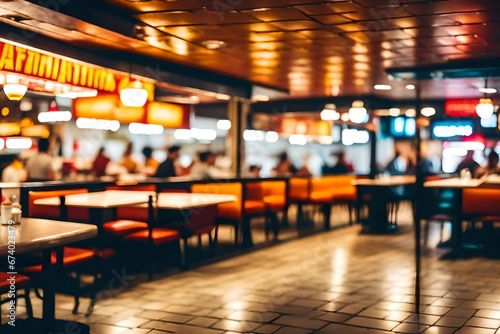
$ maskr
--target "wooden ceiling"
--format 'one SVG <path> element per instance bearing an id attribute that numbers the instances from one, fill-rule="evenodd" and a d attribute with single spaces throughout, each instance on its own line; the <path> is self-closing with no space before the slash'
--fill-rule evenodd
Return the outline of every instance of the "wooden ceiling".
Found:
<path id="1" fill-rule="evenodd" d="M 99 50 L 118 50 L 206 69 L 249 80 L 261 84 L 288 90 L 292 96 L 337 96 L 374 94 L 395 98 L 413 98 L 415 93 L 404 88 L 407 82 L 389 80 L 384 69 L 392 67 L 411 67 L 475 59 L 480 63 L 482 58 L 500 58 L 500 0 L 336 0 L 332 1 L 308 0 L 104 0 L 58 2 L 58 7 L 38 14 L 32 9 L 45 2 L 16 0 L 0 3 L 0 7 L 7 13 L 16 13 L 33 18 L 20 23 L 4 19 L 6 23 L 18 25 L 63 40 Z M 485 85 L 482 78 L 475 79 L 429 80 L 422 83 L 424 98 L 460 97 L 477 97 L 481 95 L 476 89 Z M 208 40 L 223 41 L 224 45 L 219 50 L 208 50 L 203 43 Z M 374 84 L 391 84 L 394 90 L 387 92 L 374 92 Z M 500 80 L 492 79 L 489 84 L 500 90 Z"/>

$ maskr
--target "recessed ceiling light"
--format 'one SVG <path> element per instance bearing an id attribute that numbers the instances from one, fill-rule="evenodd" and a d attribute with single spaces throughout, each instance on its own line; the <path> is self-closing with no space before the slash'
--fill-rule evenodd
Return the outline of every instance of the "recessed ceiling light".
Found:
<path id="1" fill-rule="evenodd" d="M 230 100 L 231 96 L 226 94 L 217 93 L 216 96 L 215 94 L 216 99 L 221 100 Z"/>
<path id="2" fill-rule="evenodd" d="M 206 40 L 201 42 L 201 44 L 206 48 L 210 50 L 215 50 L 220 48 L 225 45 L 225 42 L 218 40 Z"/>
<path id="3" fill-rule="evenodd" d="M 377 90 L 390 90 L 393 88 L 389 85 L 382 84 L 378 84 L 374 86 L 374 89 Z"/>
<path id="4" fill-rule="evenodd" d="M 409 90 L 414 90 L 416 88 L 415 85 L 411 84 L 407 84 L 409 85 L 406 85 L 406 89 Z"/>
<path id="5" fill-rule="evenodd" d="M 406 116 L 409 117 L 415 117 L 416 115 L 416 110 L 414 109 L 407 109 L 405 113 Z"/>
<path id="6" fill-rule="evenodd" d="M 400 115 L 400 109 L 398 108 L 390 108 L 389 111 L 389 115 L 393 117 L 396 117 Z"/>
<path id="7" fill-rule="evenodd" d="M 484 87 L 486 88 L 478 88 L 479 92 L 487 94 L 493 94 L 497 92 L 497 90 L 493 88 L 488 88 Z"/>
<path id="8" fill-rule="evenodd" d="M 199 97 L 194 95 L 189 97 L 191 98 L 190 99 L 193 101 L 198 102 L 199 101 Z"/>
<path id="9" fill-rule="evenodd" d="M 271 100 L 270 99 L 270 97 L 266 95 L 262 95 L 258 94 L 259 95 L 255 95 L 251 98 L 257 101 L 263 101 L 263 102 Z"/>
<path id="10" fill-rule="evenodd" d="M 435 115 L 436 111 L 433 107 L 425 107 L 421 109 L 421 114 L 426 117 L 430 117 L 434 115 Z"/>

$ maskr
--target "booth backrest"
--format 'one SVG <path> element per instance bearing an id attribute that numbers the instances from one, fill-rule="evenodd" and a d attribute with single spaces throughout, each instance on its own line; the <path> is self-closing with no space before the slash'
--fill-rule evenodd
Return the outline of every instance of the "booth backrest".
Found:
<path id="1" fill-rule="evenodd" d="M 152 184 L 148 185 L 114 185 L 106 186 L 106 190 L 115 190 L 134 191 L 148 191 L 155 192 L 156 190 L 156 185 Z"/>
<path id="2" fill-rule="evenodd" d="M 309 191 L 310 179 L 308 178 L 293 177 L 289 179 L 289 198 L 291 202 L 300 201 L 307 201 L 309 198 Z"/>
<path id="3" fill-rule="evenodd" d="M 51 219 L 60 219 L 61 214 L 60 207 L 42 206 L 34 204 L 34 201 L 38 199 L 65 196 L 73 194 L 89 193 L 87 189 L 67 189 L 65 190 L 37 191 L 30 191 L 28 197 L 29 195 L 29 216 L 31 217 Z M 83 222 L 89 222 L 89 211 L 85 208 L 76 208 L 68 207 L 67 213 L 68 215 L 67 219 L 70 221 Z"/>
<path id="4" fill-rule="evenodd" d="M 262 201 L 264 195 L 263 182 L 249 182 L 245 184 L 245 200 L 253 200 Z"/>
<path id="5" fill-rule="evenodd" d="M 229 183 L 220 183 L 198 184 L 192 184 L 191 189 L 192 193 L 220 194 L 234 195 L 238 199 L 234 202 L 219 204 L 217 207 L 217 217 L 226 219 L 235 220 L 240 220 L 242 217 L 242 192 L 243 194 L 242 184 L 238 182 L 233 182 Z"/>
<path id="6" fill-rule="evenodd" d="M 500 217 L 500 189 L 471 188 L 464 188 L 463 191 L 462 206 L 462 210 L 463 214 L 467 216 L 471 215 L 476 216 L 493 216 Z"/>

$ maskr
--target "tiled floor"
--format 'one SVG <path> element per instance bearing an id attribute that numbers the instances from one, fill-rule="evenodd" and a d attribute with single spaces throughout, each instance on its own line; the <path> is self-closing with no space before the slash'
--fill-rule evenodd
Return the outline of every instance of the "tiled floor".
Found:
<path id="1" fill-rule="evenodd" d="M 102 293 L 92 316 L 71 315 L 72 298 L 58 297 L 57 317 L 89 323 L 94 334 L 150 334 L 183 333 L 188 334 L 253 333 L 300 334 L 310 333 L 327 334 L 380 334 L 384 333 L 469 334 L 500 334 L 500 261 L 481 258 L 458 260 L 442 260 L 443 251 L 432 249 L 426 251 L 423 263 L 422 306 L 420 318 L 414 314 L 414 274 L 413 237 L 411 223 L 402 216 L 402 232 L 392 235 L 359 235 L 360 226 L 349 227 L 293 241 L 185 272 L 133 286 L 134 278 L 116 274 L 114 281 L 109 284 L 110 290 Z M 118 293 L 115 298 L 106 298 L 111 292 Z"/>

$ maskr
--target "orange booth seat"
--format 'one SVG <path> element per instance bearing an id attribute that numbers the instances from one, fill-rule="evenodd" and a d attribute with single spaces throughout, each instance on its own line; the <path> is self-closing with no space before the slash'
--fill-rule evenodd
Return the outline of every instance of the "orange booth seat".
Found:
<path id="1" fill-rule="evenodd" d="M 500 189 L 478 188 L 463 188 L 462 207 L 462 212 L 465 218 L 475 218 L 486 221 L 500 222 Z"/>
<path id="2" fill-rule="evenodd" d="M 286 199 L 286 181 L 263 181 L 262 184 L 263 196 L 263 200 L 268 210 L 273 212 L 277 212 L 285 210 L 287 202 Z"/>
<path id="3" fill-rule="evenodd" d="M 309 199 L 310 178 L 293 177 L 289 179 L 289 192 L 288 197 L 290 202 L 294 203 L 307 202 Z"/>
<path id="4" fill-rule="evenodd" d="M 243 211 L 244 215 L 264 215 L 266 211 L 266 205 L 264 201 L 264 193 L 263 182 L 250 182 L 245 184 L 245 198 L 243 207 Z"/>
<path id="5" fill-rule="evenodd" d="M 88 193 L 88 189 L 68 189 L 64 190 L 38 191 L 29 191 L 29 203 L 28 212 L 30 217 L 49 219 L 61 219 L 61 214 L 60 207 L 45 206 L 33 204 L 35 200 L 39 199 L 56 197 L 65 196 L 73 194 L 79 194 Z M 89 216 L 88 209 L 84 208 L 76 208 L 68 207 L 67 214 L 67 220 L 78 222 L 89 222 Z"/>

